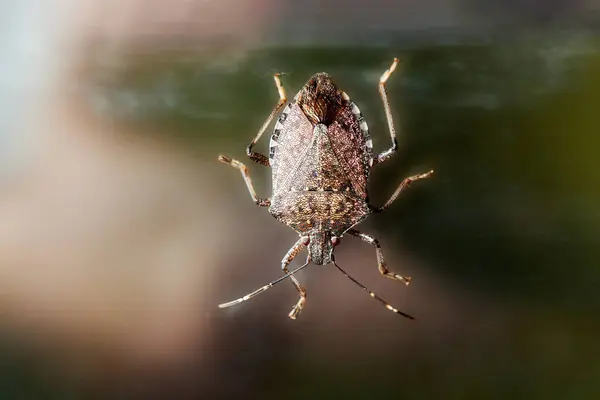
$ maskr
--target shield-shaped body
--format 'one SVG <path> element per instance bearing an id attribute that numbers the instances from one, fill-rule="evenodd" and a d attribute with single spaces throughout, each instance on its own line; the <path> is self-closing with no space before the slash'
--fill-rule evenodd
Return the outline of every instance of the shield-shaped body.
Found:
<path id="1" fill-rule="evenodd" d="M 327 74 L 320 73 L 313 76 L 282 112 L 275 126 L 270 143 L 270 163 L 272 167 L 273 194 L 269 211 L 278 220 L 291 227 L 304 237 L 316 232 L 325 232 L 334 236 L 339 236 L 372 213 L 368 203 L 367 183 L 372 161 L 372 145 L 367 126 L 357 106 L 338 88 Z"/>
<path id="2" fill-rule="evenodd" d="M 252 151 L 252 147 L 261 136 L 275 113 L 270 114 L 266 122 L 246 150 L 249 157 L 255 162 L 272 167 L 272 194 L 270 198 L 258 198 L 254 189 L 246 166 L 238 161 L 224 156 L 219 156 L 219 160 L 229 164 L 241 172 L 253 200 L 258 206 L 270 206 L 269 211 L 277 219 L 297 231 L 300 237 L 281 261 L 281 267 L 285 275 L 238 299 L 219 305 L 222 309 L 249 300 L 287 278 L 291 279 L 301 297 L 288 315 L 294 320 L 304 307 L 307 295 L 305 287 L 293 275 L 310 264 L 327 265 L 331 263 L 349 279 L 392 312 L 413 319 L 415 318 L 396 309 L 342 269 L 335 261 L 334 250 L 344 233 L 359 238 L 376 248 L 378 270 L 383 276 L 408 284 L 411 278 L 391 272 L 387 268 L 378 240 L 371 236 L 351 228 L 374 212 L 382 212 L 397 198 L 401 191 L 415 181 L 430 177 L 433 171 L 405 178 L 387 202 L 382 207 L 370 207 L 368 200 L 367 184 L 371 166 L 385 161 L 395 153 L 397 144 L 394 126 L 385 88 L 386 82 L 399 62 L 395 58 L 390 68 L 383 73 L 379 81 L 379 90 L 386 114 L 392 145 L 389 149 L 374 157 L 368 127 L 358 108 L 343 91 L 339 90 L 327 74 L 321 73 L 314 75 L 283 110 L 276 123 L 270 142 L 270 155 L 268 161 L 265 155 Z M 304 247 L 308 253 L 306 263 L 292 271 L 287 268 Z M 278 74 L 274 78 L 281 98 L 274 110 L 279 110 L 286 97 Z"/>

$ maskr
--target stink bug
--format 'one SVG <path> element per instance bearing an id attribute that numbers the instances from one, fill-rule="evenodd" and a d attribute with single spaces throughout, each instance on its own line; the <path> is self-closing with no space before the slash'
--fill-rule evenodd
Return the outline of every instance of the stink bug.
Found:
<path id="1" fill-rule="evenodd" d="M 295 320 L 306 302 L 306 290 L 293 275 L 311 262 L 318 265 L 332 264 L 348 278 L 392 311 L 410 319 L 415 318 L 396 309 L 351 276 L 336 264 L 333 251 L 345 233 L 357 237 L 375 247 L 379 270 L 382 275 L 409 285 L 410 278 L 389 271 L 384 260 L 380 245 L 376 238 L 351 228 L 372 214 L 384 211 L 391 205 L 401 192 L 413 182 L 431 176 L 433 171 L 404 179 L 386 203 L 380 207 L 370 206 L 367 190 L 368 177 L 372 167 L 389 159 L 397 151 L 397 139 L 385 86 L 386 82 L 397 66 L 399 60 L 395 58 L 390 68 L 383 73 L 379 81 L 379 92 L 382 100 L 393 146 L 377 155 L 372 155 L 372 143 L 368 127 L 358 108 L 344 91 L 340 90 L 326 73 L 317 73 L 310 79 L 283 111 L 277 120 L 270 142 L 270 152 L 269 157 L 254 151 L 253 147 L 265 131 L 277 113 L 286 105 L 287 98 L 278 73 L 274 77 L 280 100 L 246 150 L 249 158 L 259 164 L 272 167 L 272 197 L 264 199 L 257 197 L 246 166 L 238 161 L 221 155 L 218 159 L 240 170 L 253 200 L 259 206 L 268 207 L 273 217 L 295 230 L 301 236 L 281 261 L 281 268 L 286 275 L 236 300 L 218 306 L 224 308 L 243 302 L 267 290 L 289 276 L 301 297 L 288 316 Z M 292 272 L 287 267 L 305 246 L 309 252 L 306 263 Z"/>

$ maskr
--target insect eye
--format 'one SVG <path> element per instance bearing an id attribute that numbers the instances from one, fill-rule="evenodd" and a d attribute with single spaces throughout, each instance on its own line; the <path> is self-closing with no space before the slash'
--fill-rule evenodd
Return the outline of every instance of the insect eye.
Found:
<path id="1" fill-rule="evenodd" d="M 310 239 L 307 235 L 306 237 L 303 237 L 302 240 L 303 245 L 308 245 L 310 241 Z"/>
<path id="2" fill-rule="evenodd" d="M 334 247 L 338 245 L 340 243 L 340 239 L 338 237 L 334 236 L 331 238 L 331 242 Z"/>

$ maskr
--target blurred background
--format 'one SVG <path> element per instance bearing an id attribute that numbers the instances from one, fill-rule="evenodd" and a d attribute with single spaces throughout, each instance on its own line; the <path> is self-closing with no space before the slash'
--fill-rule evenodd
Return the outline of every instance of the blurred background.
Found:
<path id="1" fill-rule="evenodd" d="M 3 0 L 0 5 L 0 399 L 20 399 L 285 398 L 406 399 L 595 399 L 600 397 L 600 241 L 600 134 L 600 3 L 596 0 L 421 0 L 417 1 L 131 0 Z M 398 156 L 374 169 L 370 184 L 372 202 L 382 204 L 405 176 L 435 168 L 436 176 L 412 186 L 385 214 L 368 219 L 359 229 L 378 237 L 391 270 L 414 277 L 409 288 L 379 276 L 373 247 L 346 237 L 336 251 L 338 263 L 389 302 L 419 319 L 415 323 L 391 314 L 332 268 L 312 266 L 297 275 L 308 291 L 307 307 L 296 322 L 286 317 L 298 294 L 286 281 L 243 305 L 221 310 L 216 305 L 248 293 L 281 275 L 280 261 L 297 236 L 251 202 L 239 172 L 215 160 L 222 153 L 247 163 L 260 196 L 268 196 L 270 171 L 245 159 L 245 148 L 278 99 L 271 74 L 284 71 L 283 81 L 290 99 L 313 73 L 327 70 L 359 106 L 369 124 L 377 151 L 389 147 L 389 136 L 377 87 L 378 78 L 396 55 L 403 64 L 389 82 L 389 97 L 400 132 Z M 258 146 L 266 152 L 266 138 Z"/>

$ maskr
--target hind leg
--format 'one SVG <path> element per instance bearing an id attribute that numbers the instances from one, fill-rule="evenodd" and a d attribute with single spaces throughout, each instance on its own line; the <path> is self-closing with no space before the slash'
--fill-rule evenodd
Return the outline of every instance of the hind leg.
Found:
<path id="1" fill-rule="evenodd" d="M 260 129 L 256 136 L 252 141 L 247 147 L 246 152 L 250 159 L 251 159 L 259 164 L 266 166 L 269 166 L 269 158 L 262 154 L 257 152 L 253 152 L 252 148 L 257 142 L 266 130 L 276 114 L 277 114 L 286 103 L 287 101 L 287 97 L 284 89 L 279 78 L 280 74 L 275 74 L 274 78 L 278 91 L 280 98 L 277 104 L 264 123 Z"/>
<path id="2" fill-rule="evenodd" d="M 385 85 L 387 81 L 396 68 L 399 61 L 396 57 L 389 69 L 384 72 L 381 77 L 379 83 L 379 92 L 382 100 L 392 142 L 392 146 L 378 155 L 373 157 L 373 165 L 381 163 L 392 157 L 397 152 L 397 141 L 395 127 Z"/>

